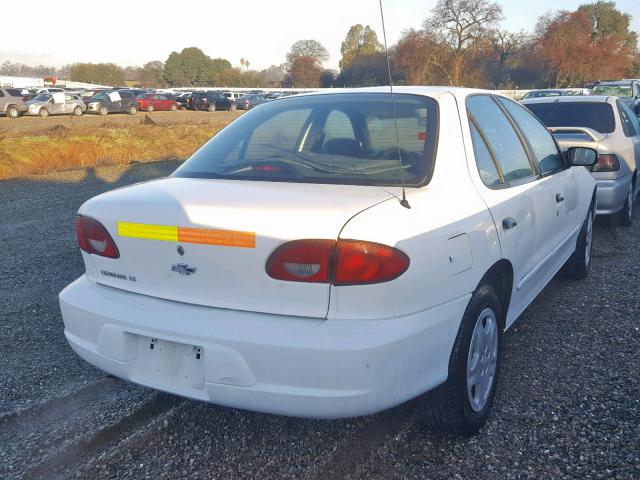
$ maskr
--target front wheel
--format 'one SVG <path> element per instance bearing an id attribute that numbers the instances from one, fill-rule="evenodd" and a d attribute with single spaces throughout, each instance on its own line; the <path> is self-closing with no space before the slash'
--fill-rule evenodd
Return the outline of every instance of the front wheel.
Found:
<path id="1" fill-rule="evenodd" d="M 494 399 L 500 365 L 502 346 L 502 318 L 503 314 L 500 302 L 492 286 L 485 284 L 478 288 L 471 298 L 463 317 L 453 348 L 449 363 L 449 374 L 446 382 L 424 398 L 425 421 L 434 430 L 455 435 L 467 437 L 477 434 L 488 418 Z"/>
<path id="2" fill-rule="evenodd" d="M 104 105 L 100 107 L 98 111 L 101 116 L 106 116 L 108 113 L 108 108 Z"/>
<path id="3" fill-rule="evenodd" d="M 137 107 L 133 105 L 131 105 L 128 109 L 128 114 L 133 115 L 135 115 L 137 112 Z"/>
<path id="4" fill-rule="evenodd" d="M 229 108 L 229 111 L 236 111 L 237 109 L 237 105 L 234 103 L 233 102 Z"/>
<path id="5" fill-rule="evenodd" d="M 578 237 L 575 250 L 565 265 L 564 270 L 565 275 L 572 279 L 577 280 L 586 278 L 590 272 L 592 257 L 593 235 L 593 228 L 595 211 L 593 202 L 584 221 Z"/>
<path id="6" fill-rule="evenodd" d="M 171 104 L 170 111 L 176 111 L 178 107 L 176 106 L 178 105 L 173 104 L 172 106 Z"/>
<path id="7" fill-rule="evenodd" d="M 634 204 L 634 181 L 632 181 L 629 186 L 628 194 L 623 207 L 619 214 L 619 221 L 620 225 L 626 227 L 631 226 L 633 222 Z"/>
<path id="8" fill-rule="evenodd" d="M 78 107 L 75 107 L 73 111 L 73 115 L 78 117 L 81 116 L 82 116 L 83 112 L 81 107 L 77 106 Z"/>
<path id="9" fill-rule="evenodd" d="M 45 118 L 49 116 L 49 111 L 45 108 L 41 108 L 39 112 L 39 116 L 43 118 Z"/>
<path id="10" fill-rule="evenodd" d="M 154 107 L 153 105 L 148 105 L 147 110 L 147 112 L 153 112 L 155 108 Z"/>
<path id="11" fill-rule="evenodd" d="M 209 105 L 208 110 L 210 112 L 215 112 L 216 110 L 216 105 L 213 103 Z"/>

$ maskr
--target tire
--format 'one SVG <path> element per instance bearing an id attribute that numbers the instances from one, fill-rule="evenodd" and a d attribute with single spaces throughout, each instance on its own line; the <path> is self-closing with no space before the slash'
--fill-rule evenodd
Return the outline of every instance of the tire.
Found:
<path id="1" fill-rule="evenodd" d="M 423 398 L 424 420 L 430 429 L 440 432 L 465 437 L 469 437 L 477 434 L 488 418 L 494 399 L 501 364 L 502 348 L 503 312 L 498 298 L 492 286 L 484 284 L 475 291 L 466 309 L 454 344 L 449 363 L 449 372 L 447 381 Z"/>
<path id="2" fill-rule="evenodd" d="M 155 109 L 153 105 L 148 105 L 147 110 L 146 108 L 147 112 L 153 112 Z"/>
<path id="3" fill-rule="evenodd" d="M 82 116 L 83 114 L 83 112 L 81 108 L 82 107 L 76 106 L 73 111 L 73 115 L 77 117 Z"/>
<path id="4" fill-rule="evenodd" d="M 590 273 L 592 257 L 593 233 L 593 228 L 595 213 L 595 204 L 592 202 L 579 234 L 575 251 L 567 261 L 563 269 L 564 276 L 570 279 L 577 280 L 586 278 Z"/>
<path id="5" fill-rule="evenodd" d="M 99 109 L 98 111 L 99 115 L 104 116 L 108 115 L 108 109 L 106 106 L 102 105 Z"/>
<path id="6" fill-rule="evenodd" d="M 39 116 L 42 118 L 45 118 L 49 116 L 49 111 L 45 108 L 41 108 L 39 112 Z"/>
<path id="7" fill-rule="evenodd" d="M 236 111 L 237 109 L 237 105 L 234 103 L 233 102 L 229 108 L 229 111 Z"/>
<path id="8" fill-rule="evenodd" d="M 635 182 L 633 179 L 629 186 L 629 190 L 624 205 L 622 209 L 619 213 L 619 224 L 622 226 L 628 227 L 632 225 L 633 221 L 634 207 L 634 186 Z"/>
<path id="9" fill-rule="evenodd" d="M 170 107 L 170 111 L 174 112 L 177 111 L 177 105 L 173 104 L 175 105 L 173 105 Z"/>
<path id="10" fill-rule="evenodd" d="M 6 116 L 9 118 L 13 119 L 18 118 L 20 113 L 18 109 L 15 105 L 10 105 L 6 110 Z"/>
<path id="11" fill-rule="evenodd" d="M 127 113 L 130 115 L 136 115 L 137 113 L 137 107 L 133 105 L 132 105 L 128 107 Z"/>
<path id="12" fill-rule="evenodd" d="M 209 105 L 208 110 L 210 112 L 214 112 L 216 111 L 216 107 L 215 103 L 213 103 Z"/>

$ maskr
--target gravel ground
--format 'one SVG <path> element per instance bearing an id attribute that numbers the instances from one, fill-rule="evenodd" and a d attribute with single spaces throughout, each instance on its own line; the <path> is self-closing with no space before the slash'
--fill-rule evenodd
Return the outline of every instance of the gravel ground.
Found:
<path id="1" fill-rule="evenodd" d="M 82 273 L 81 258 L 75 245 L 73 222 L 75 211 L 87 198 L 112 188 L 169 174 L 177 165 L 176 161 L 72 172 L 0 182 L 0 242 L 4 254 L 0 259 L 0 405 L 0 478 L 167 478 L 176 479 L 277 478 L 564 479 L 640 479 L 640 277 L 637 266 L 640 262 L 640 216 L 629 230 L 599 222 L 596 226 L 593 273 L 587 280 L 576 283 L 555 279 L 505 336 L 505 357 L 493 415 L 479 437 L 463 440 L 432 434 L 421 425 L 417 399 L 390 411 L 365 418 L 335 421 L 300 420 L 241 411 L 182 399 L 112 379 L 77 358 L 65 342 L 56 293 Z"/>

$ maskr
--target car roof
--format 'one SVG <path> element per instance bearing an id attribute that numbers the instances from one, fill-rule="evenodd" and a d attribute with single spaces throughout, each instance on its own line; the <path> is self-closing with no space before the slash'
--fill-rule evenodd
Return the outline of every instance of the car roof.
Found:
<path id="1" fill-rule="evenodd" d="M 606 81 L 598 82 L 594 87 L 594 88 L 598 86 L 627 86 L 632 84 L 636 82 L 635 80 L 622 80 L 618 81 Z"/>
<path id="2" fill-rule="evenodd" d="M 554 103 L 558 102 L 573 103 L 605 103 L 609 101 L 610 96 L 594 95 L 576 95 L 572 96 L 545 97 L 526 99 L 520 102 L 524 104 L 543 103 Z"/>
<path id="3" fill-rule="evenodd" d="M 460 87 L 440 86 L 393 86 L 393 92 L 400 94 L 410 94 L 426 96 L 436 98 L 449 93 L 461 97 L 465 97 L 472 94 L 480 93 L 501 95 L 501 94 L 487 90 Z M 312 92 L 305 92 L 297 96 L 323 95 L 346 93 L 387 93 L 391 90 L 389 86 L 382 86 L 380 87 L 348 88 L 335 88 L 327 90 Z"/>

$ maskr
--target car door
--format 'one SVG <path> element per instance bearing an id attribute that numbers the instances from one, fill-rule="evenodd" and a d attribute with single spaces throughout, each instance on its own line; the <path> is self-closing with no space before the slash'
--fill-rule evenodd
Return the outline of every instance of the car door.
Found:
<path id="1" fill-rule="evenodd" d="M 583 221 L 578 208 L 580 191 L 575 170 L 568 166 L 555 140 L 542 123 L 528 110 L 519 104 L 505 97 L 496 97 L 513 121 L 519 130 L 529 154 L 540 177 L 534 190 L 538 199 L 536 207 L 538 216 L 548 216 L 550 212 L 554 214 L 551 230 L 547 238 L 549 246 L 548 253 L 540 267 L 554 272 L 562 266 L 575 247 L 575 240 Z"/>
<path id="2" fill-rule="evenodd" d="M 539 292 L 550 278 L 547 270 L 540 267 L 552 249 L 553 244 L 549 239 L 556 215 L 555 200 L 551 195 L 552 189 L 547 185 L 543 185 L 527 150 L 526 144 L 511 119 L 497 101 L 491 95 L 480 94 L 468 96 L 466 103 L 476 163 L 483 184 L 477 187 L 493 218 L 497 230 L 503 257 L 510 261 L 513 269 L 513 283 L 511 303 L 507 320 L 507 326 L 514 321 Z"/>
<path id="3" fill-rule="evenodd" d="M 640 122 L 638 118 L 632 111 L 628 105 L 617 99 L 617 105 L 624 134 L 630 145 L 630 150 L 629 155 L 632 155 L 635 161 L 635 169 L 637 170 L 640 165 Z M 637 194 L 640 189 L 640 182 L 636 181 L 636 189 L 635 194 Z"/>

